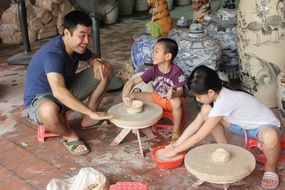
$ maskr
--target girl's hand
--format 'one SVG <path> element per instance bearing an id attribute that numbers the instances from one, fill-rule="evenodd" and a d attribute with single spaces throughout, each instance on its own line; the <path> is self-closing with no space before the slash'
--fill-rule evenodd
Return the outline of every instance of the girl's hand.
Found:
<path id="1" fill-rule="evenodd" d="M 162 150 L 162 153 L 167 157 L 172 157 L 177 155 L 177 153 L 175 151 L 175 146 L 172 145 L 174 144 L 169 144 L 171 145 L 166 146 L 164 150 Z"/>

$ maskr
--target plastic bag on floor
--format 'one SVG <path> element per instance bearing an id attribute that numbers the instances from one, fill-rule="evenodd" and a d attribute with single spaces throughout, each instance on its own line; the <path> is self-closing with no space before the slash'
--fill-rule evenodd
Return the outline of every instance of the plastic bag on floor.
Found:
<path id="1" fill-rule="evenodd" d="M 87 168 L 82 168 L 77 175 L 70 178 L 64 179 L 52 179 L 47 186 L 47 190 L 107 190 L 109 189 L 109 185 L 108 181 L 104 175 L 100 172 L 90 167 L 85 167 Z"/>

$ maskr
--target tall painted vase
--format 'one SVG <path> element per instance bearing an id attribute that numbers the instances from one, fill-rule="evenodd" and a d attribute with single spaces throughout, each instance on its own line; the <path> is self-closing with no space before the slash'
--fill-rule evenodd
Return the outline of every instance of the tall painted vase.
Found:
<path id="1" fill-rule="evenodd" d="M 238 25 L 237 23 L 238 50 L 240 62 L 240 76 L 243 89 L 251 93 L 266 105 L 269 107 L 277 107 L 276 89 L 277 83 L 277 75 L 284 69 L 285 63 L 285 55 L 284 51 L 285 43 L 285 30 L 284 26 L 285 18 L 285 2 L 282 0 L 258 0 L 252 1 L 244 0 L 240 0 L 238 11 Z"/>
<path id="2" fill-rule="evenodd" d="M 205 33 L 202 24 L 198 23 L 194 23 L 190 25 L 188 36 L 184 38 L 178 42 L 179 51 L 175 60 L 173 61 L 179 66 L 180 66 L 187 78 L 191 75 L 191 73 L 197 66 L 204 65 L 215 70 L 217 70 L 219 66 L 221 59 L 222 52 L 219 44 L 211 37 Z"/>

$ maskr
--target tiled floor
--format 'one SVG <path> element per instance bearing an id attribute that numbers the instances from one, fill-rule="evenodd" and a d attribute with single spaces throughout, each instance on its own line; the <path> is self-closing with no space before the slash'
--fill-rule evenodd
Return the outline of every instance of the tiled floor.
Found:
<path id="1" fill-rule="evenodd" d="M 69 118 L 71 127 L 75 129 L 83 140 L 87 143 L 91 150 L 89 154 L 85 156 L 76 156 L 69 154 L 61 142 L 61 138 L 51 138 L 42 144 L 37 141 L 37 128 L 26 120 L 22 99 L 23 84 L 26 70 L 26 66 L 22 66 L 8 65 L 6 62 L 7 58 L 22 50 L 22 46 L 9 46 L 0 44 L 0 140 L 0 190 L 14 190 L 45 189 L 51 178 L 66 178 L 76 175 L 81 168 L 86 167 L 92 167 L 102 172 L 108 179 L 111 184 L 121 181 L 140 181 L 149 183 L 150 189 L 163 190 L 185 190 L 192 189 L 191 184 L 195 181 L 195 177 L 188 172 L 184 166 L 172 170 L 162 169 L 155 166 L 150 156 L 150 150 L 160 144 L 166 143 L 165 131 L 160 131 L 158 139 L 150 139 L 144 136 L 142 138 L 143 147 L 146 155 L 143 159 L 139 153 L 138 143 L 134 134 L 130 134 L 118 147 L 110 147 L 109 145 L 115 137 L 121 130 L 115 126 L 107 127 L 101 127 L 87 131 L 81 131 L 78 129 L 80 122 L 81 115 L 74 113 L 70 113 Z M 132 43 L 132 36 L 143 32 L 145 19 L 125 18 L 118 23 L 110 26 L 103 26 L 101 29 L 101 44 L 102 57 L 112 63 L 117 71 L 122 68 L 130 61 L 130 51 Z M 243 180 L 230 186 L 231 190 L 238 190 L 242 189 L 255 190 L 261 189 L 260 184 L 263 168 L 262 164 L 257 164 L 257 167 L 251 175 Z M 111 106 L 121 101 L 121 91 L 117 92 L 107 93 L 101 105 L 101 110 L 106 110 Z M 187 123 L 189 123 L 197 113 L 198 109 L 193 100 L 189 98 L 186 102 L 186 115 Z M 285 162 L 279 164 L 279 172 L 281 180 L 280 189 L 285 189 Z M 223 186 L 208 183 L 204 183 L 199 189 L 210 190 L 223 189 Z M 242 138 L 234 136 L 229 134 L 231 143 L 239 145 L 243 144 Z M 32 48 L 34 51 L 45 42 L 43 41 L 32 44 Z M 210 136 L 204 143 L 212 141 Z"/>

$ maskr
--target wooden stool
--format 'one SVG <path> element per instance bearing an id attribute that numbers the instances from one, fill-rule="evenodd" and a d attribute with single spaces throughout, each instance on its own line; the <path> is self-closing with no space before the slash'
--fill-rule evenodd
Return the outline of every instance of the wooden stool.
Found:
<path id="1" fill-rule="evenodd" d="M 259 143 L 258 140 L 252 138 L 248 138 L 247 134 L 246 133 L 245 131 L 245 148 L 250 151 L 251 149 L 256 148 L 260 149 L 263 152 L 262 144 Z M 262 153 L 258 155 L 254 155 L 257 161 L 261 163 L 265 164 L 266 160 L 265 155 Z M 281 149 L 285 149 L 285 136 L 282 136 L 280 141 L 281 147 Z M 279 156 L 278 161 L 278 162 L 281 161 L 285 161 L 285 154 L 284 156 Z"/>
<path id="2" fill-rule="evenodd" d="M 50 132 L 44 129 L 46 128 L 42 125 L 38 125 L 37 127 L 38 131 L 38 141 L 42 143 L 44 143 L 45 139 L 45 138 L 52 137 L 60 136 L 60 135 L 53 133 Z M 64 113 L 64 118 L 65 126 L 68 127 L 69 127 L 67 113 Z"/>

